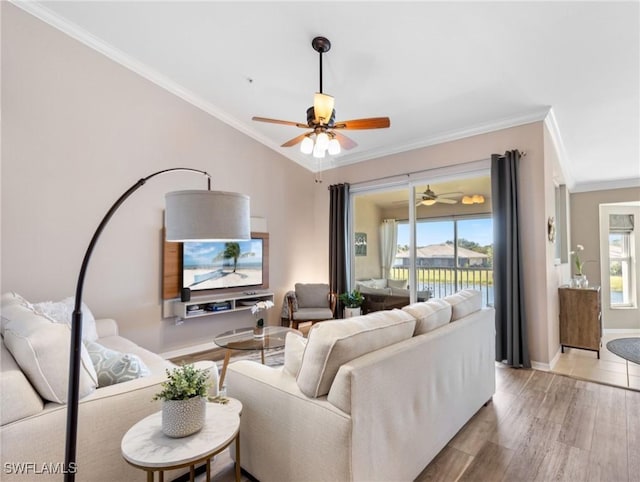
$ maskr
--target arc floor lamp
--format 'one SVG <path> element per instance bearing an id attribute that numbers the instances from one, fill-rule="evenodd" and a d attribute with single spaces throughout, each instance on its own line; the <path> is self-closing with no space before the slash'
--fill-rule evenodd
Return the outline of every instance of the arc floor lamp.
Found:
<path id="1" fill-rule="evenodd" d="M 211 191 L 211 177 L 207 172 L 190 168 L 172 168 L 159 171 L 139 180 L 119 197 L 107 212 L 95 231 L 84 256 L 77 282 L 74 310 L 72 316 L 70 356 L 65 449 L 65 481 L 73 482 L 79 468 L 76 461 L 79 402 L 79 381 L 81 361 L 82 335 L 82 297 L 84 281 L 91 255 L 101 233 L 115 212 L 128 197 L 152 178 L 165 173 L 180 171 L 188 171 L 202 174 L 207 177 L 207 190 L 189 190 L 166 193 L 165 220 L 166 240 L 179 242 L 201 240 L 226 240 L 233 241 L 250 239 L 249 197 L 243 194 L 219 191 Z"/>

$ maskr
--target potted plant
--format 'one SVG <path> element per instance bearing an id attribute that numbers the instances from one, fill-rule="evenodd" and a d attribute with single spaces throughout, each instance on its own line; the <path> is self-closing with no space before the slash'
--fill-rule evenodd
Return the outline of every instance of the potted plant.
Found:
<path id="1" fill-rule="evenodd" d="M 344 311 L 344 318 L 350 318 L 348 317 L 359 316 L 361 313 L 361 307 L 364 301 L 364 298 L 361 293 L 357 290 L 353 290 L 350 292 L 346 292 L 339 295 L 339 299 L 343 304 L 345 306 Z"/>
<path id="2" fill-rule="evenodd" d="M 185 437 L 197 432 L 204 426 L 206 411 L 206 404 L 209 386 L 209 371 L 205 369 L 198 369 L 192 364 L 187 364 L 170 370 L 166 370 L 168 379 L 162 383 L 162 390 L 154 396 L 154 400 L 162 400 L 162 431 L 165 435 L 175 438 Z"/>
<path id="3" fill-rule="evenodd" d="M 264 338 L 264 319 L 259 313 L 267 310 L 274 306 L 274 303 L 270 300 L 263 300 L 257 302 L 253 305 L 251 309 L 252 313 L 256 318 L 256 324 L 254 330 L 254 338 Z"/>

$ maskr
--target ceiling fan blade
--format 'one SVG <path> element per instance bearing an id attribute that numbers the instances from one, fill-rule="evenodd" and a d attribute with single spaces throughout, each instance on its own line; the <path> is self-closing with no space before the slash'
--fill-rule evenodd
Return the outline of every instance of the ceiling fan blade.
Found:
<path id="1" fill-rule="evenodd" d="M 335 129 L 367 129 L 386 128 L 390 127 L 390 119 L 387 117 L 378 117 L 374 118 L 367 118 L 336 122 L 334 126 Z"/>
<path id="2" fill-rule="evenodd" d="M 444 198 L 438 197 L 435 201 L 440 203 L 449 204 L 456 204 L 458 201 L 454 199 Z"/>
<path id="3" fill-rule="evenodd" d="M 357 146 L 357 143 L 350 138 L 338 132 L 334 132 L 335 137 L 339 142 L 342 149 L 348 150 L 353 148 Z"/>
<path id="4" fill-rule="evenodd" d="M 294 126 L 306 129 L 310 127 L 306 124 L 297 123 L 292 121 L 290 121 L 280 120 L 254 116 L 251 120 L 256 121 L 270 123 L 285 125 Z"/>
<path id="5" fill-rule="evenodd" d="M 304 133 L 282 144 L 281 147 L 290 147 L 295 145 L 301 142 L 308 134 L 309 133 Z"/>
<path id="6" fill-rule="evenodd" d="M 449 192 L 445 193 L 437 194 L 438 197 L 455 196 L 463 195 L 463 192 Z"/>

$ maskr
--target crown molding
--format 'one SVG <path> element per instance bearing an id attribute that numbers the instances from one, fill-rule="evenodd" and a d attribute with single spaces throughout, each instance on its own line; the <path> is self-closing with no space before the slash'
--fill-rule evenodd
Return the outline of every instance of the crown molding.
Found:
<path id="1" fill-rule="evenodd" d="M 569 168 L 569 162 L 564 143 L 554 113 L 553 108 L 549 108 L 548 113 L 544 120 L 544 123 L 549 133 L 558 158 L 558 162 L 562 173 L 563 181 L 562 183 L 566 185 L 569 190 L 571 191 L 575 184 L 575 182 Z"/>
<path id="2" fill-rule="evenodd" d="M 598 182 L 579 183 L 574 185 L 573 189 L 570 190 L 571 193 L 578 193 L 595 191 L 620 189 L 631 188 L 640 188 L 640 178 L 629 178 L 625 179 L 621 179 Z"/>
<path id="3" fill-rule="evenodd" d="M 473 125 L 465 128 L 448 131 L 414 141 L 414 142 L 400 146 L 394 146 L 365 151 L 349 156 L 342 157 L 338 160 L 334 159 L 325 168 L 331 168 L 340 167 L 364 161 L 427 147 L 500 130 L 545 120 L 552 109 L 547 106 L 512 116 Z"/>

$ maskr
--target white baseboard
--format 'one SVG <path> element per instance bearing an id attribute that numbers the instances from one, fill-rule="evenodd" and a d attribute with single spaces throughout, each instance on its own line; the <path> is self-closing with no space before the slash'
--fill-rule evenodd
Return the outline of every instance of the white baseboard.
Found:
<path id="1" fill-rule="evenodd" d="M 608 328 L 610 329 L 603 329 L 603 333 L 606 334 L 638 334 L 640 333 L 640 329 L 614 329 Z"/>
<path id="2" fill-rule="evenodd" d="M 202 344 L 190 346 L 176 350 L 163 353 L 159 355 L 165 359 L 173 359 L 178 357 L 192 354 L 210 350 L 220 348 L 219 346 L 212 342 Z"/>
<path id="3" fill-rule="evenodd" d="M 535 361 L 531 361 L 531 367 L 534 369 L 542 371 L 550 371 L 550 367 L 548 363 L 537 362 Z"/>
<path id="4" fill-rule="evenodd" d="M 560 357 L 561 353 L 561 349 L 562 348 L 558 347 L 557 351 L 550 363 L 546 363 L 534 361 L 531 361 L 532 368 L 537 370 L 544 371 L 548 371 L 546 372 L 552 371 Z"/>

